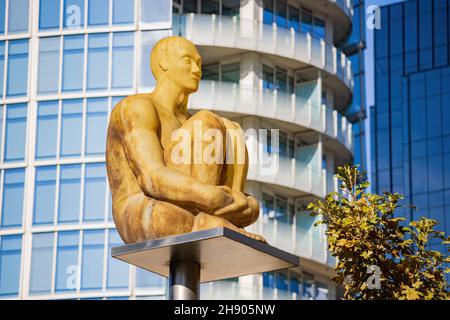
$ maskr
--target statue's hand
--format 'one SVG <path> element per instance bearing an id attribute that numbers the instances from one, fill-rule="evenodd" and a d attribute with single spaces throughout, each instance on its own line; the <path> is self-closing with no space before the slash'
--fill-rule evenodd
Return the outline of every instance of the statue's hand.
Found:
<path id="1" fill-rule="evenodd" d="M 241 192 L 233 190 L 228 187 L 224 186 L 218 186 L 221 188 L 232 196 L 234 200 L 232 203 L 214 212 L 214 215 L 219 216 L 230 221 L 235 225 L 241 227 L 247 226 L 254 222 L 257 218 L 259 213 L 259 207 L 258 203 L 256 199 Z"/>

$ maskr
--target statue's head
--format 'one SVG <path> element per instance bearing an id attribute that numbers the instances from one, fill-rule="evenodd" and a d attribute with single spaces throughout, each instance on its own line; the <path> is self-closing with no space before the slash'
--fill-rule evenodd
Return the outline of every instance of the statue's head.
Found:
<path id="1" fill-rule="evenodd" d="M 202 60 L 194 44 L 190 41 L 184 38 L 176 36 L 172 36 L 161 39 L 157 42 L 153 48 L 151 53 L 150 62 L 152 72 L 157 82 L 161 80 L 163 77 L 171 81 L 181 88 L 185 90 L 189 93 L 195 92 L 198 88 L 199 82 L 202 74 L 201 69 Z"/>

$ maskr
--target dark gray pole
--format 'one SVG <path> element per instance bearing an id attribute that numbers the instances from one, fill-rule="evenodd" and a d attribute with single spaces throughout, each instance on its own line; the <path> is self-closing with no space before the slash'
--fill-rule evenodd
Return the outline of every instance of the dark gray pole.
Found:
<path id="1" fill-rule="evenodd" d="M 177 260 L 175 261 L 171 261 L 170 265 L 169 286 L 169 300 L 199 300 L 200 276 L 200 264 L 191 261 L 181 260 Z"/>

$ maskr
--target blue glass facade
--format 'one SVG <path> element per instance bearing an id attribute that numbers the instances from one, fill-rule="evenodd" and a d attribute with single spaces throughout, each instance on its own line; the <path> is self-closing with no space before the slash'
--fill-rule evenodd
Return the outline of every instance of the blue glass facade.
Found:
<path id="1" fill-rule="evenodd" d="M 63 0 L 0 0 L 0 242 L 0 298 L 22 298 L 33 297 L 52 298 L 145 296 L 149 295 L 164 296 L 165 280 L 148 273 L 143 278 L 142 272 L 110 257 L 110 248 L 122 243 L 112 221 L 111 206 L 104 159 L 107 123 L 111 109 L 122 97 L 150 87 L 150 73 L 148 54 L 152 44 L 160 38 L 171 34 L 171 17 L 170 2 L 163 0 Z M 138 6 L 149 6 L 150 2 L 153 7 L 161 9 L 157 17 L 138 14 Z"/>
<path id="2" fill-rule="evenodd" d="M 372 177 L 373 187 L 376 192 L 390 191 L 405 194 L 405 203 L 417 206 L 417 210 L 405 208 L 400 213 L 408 220 L 426 216 L 439 222 L 437 229 L 450 233 L 450 162 L 449 152 L 450 132 L 447 126 L 450 115 L 450 40 L 450 3 L 446 0 L 414 0 L 381 8 L 381 29 L 375 31 L 375 106 L 371 109 L 372 129 Z M 439 245 L 432 244 L 433 249 L 442 250 Z"/>

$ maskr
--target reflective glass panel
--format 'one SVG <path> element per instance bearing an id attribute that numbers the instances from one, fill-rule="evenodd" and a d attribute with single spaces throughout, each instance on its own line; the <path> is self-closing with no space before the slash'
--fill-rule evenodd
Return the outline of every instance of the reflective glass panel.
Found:
<path id="1" fill-rule="evenodd" d="M 57 138 L 58 120 L 58 101 L 54 100 L 55 101 L 44 101 L 38 103 L 37 119 L 36 138 L 36 159 L 41 159 L 52 158 L 56 157 Z"/>
<path id="2" fill-rule="evenodd" d="M 88 5 L 88 25 L 91 26 L 101 26 L 108 25 L 109 21 L 109 0 L 89 0 Z"/>
<path id="3" fill-rule="evenodd" d="M 58 29 L 60 21 L 60 6 L 61 0 L 40 0 L 39 17 L 39 27 L 41 30 L 50 29 Z"/>
<path id="4" fill-rule="evenodd" d="M 25 158 L 26 127 L 27 119 L 27 104 L 13 104 L 7 106 L 6 117 L 5 141 L 4 160 L 6 162 L 23 161 Z"/>
<path id="5" fill-rule="evenodd" d="M 36 167 L 34 198 L 34 203 L 33 224 L 53 224 L 55 212 L 55 203 L 56 181 L 56 166 L 46 166 L 42 167 Z"/>
<path id="6" fill-rule="evenodd" d="M 132 24 L 134 21 L 134 0 L 130 1 L 131 0 L 113 0 L 113 24 Z"/>
<path id="7" fill-rule="evenodd" d="M 63 68 L 62 83 L 62 91 L 81 91 L 83 83 L 84 57 L 84 35 L 74 35 L 72 36 L 66 36 L 64 39 Z"/>
<path id="8" fill-rule="evenodd" d="M 129 269 L 130 269 L 128 264 L 124 262 L 113 258 L 109 253 L 108 258 L 108 263 L 107 280 L 106 289 L 128 289 Z M 123 242 L 120 237 L 116 229 L 110 229 L 109 232 L 108 248 L 108 252 L 110 252 L 111 248 L 119 245 L 123 245 Z"/>
<path id="9" fill-rule="evenodd" d="M 78 29 L 84 26 L 84 6 L 85 0 L 64 0 L 64 5 L 63 22 L 64 28 L 71 29 Z"/>
<path id="10" fill-rule="evenodd" d="M 104 250 L 105 245 L 104 230 L 86 230 L 83 234 L 83 248 L 82 259 L 81 282 L 81 290 L 100 290 L 102 289 Z"/>
<path id="11" fill-rule="evenodd" d="M 103 221 L 105 217 L 106 186 L 106 171 L 104 163 L 95 163 L 91 164 L 86 164 L 85 173 L 84 205 L 84 221 Z"/>
<path id="12" fill-rule="evenodd" d="M 8 33 L 15 33 L 26 32 L 28 31 L 29 17 L 29 0 L 9 0 L 9 4 L 8 27 Z"/>
<path id="13" fill-rule="evenodd" d="M 124 89 L 133 87 L 134 63 L 134 33 L 132 32 L 113 33 L 113 44 L 112 87 L 115 89 Z"/>
<path id="14" fill-rule="evenodd" d="M 52 281 L 53 246 L 54 234 L 52 233 L 40 233 L 36 234 L 33 234 L 32 247 L 31 267 L 30 274 L 30 294 L 50 294 Z"/>
<path id="15" fill-rule="evenodd" d="M 21 168 L 17 169 L 9 169 L 4 171 L 4 176 L 2 200 L 2 211 L 1 228 L 18 228 L 22 226 L 23 208 L 23 202 L 25 174 L 25 169 Z"/>
<path id="16" fill-rule="evenodd" d="M 79 231 L 64 231 L 58 233 L 57 256 L 56 268 L 55 291 L 58 292 L 65 292 L 76 291 L 79 274 L 78 257 L 78 251 Z"/>
<path id="17" fill-rule="evenodd" d="M 38 79 L 38 94 L 44 94 L 57 93 L 58 91 L 59 70 L 60 48 L 60 37 L 47 37 L 45 38 L 40 38 L 39 50 Z"/>
<path id="18" fill-rule="evenodd" d="M 167 23 L 167 24 L 171 23 L 171 15 L 172 11 L 166 0 L 141 0 L 141 22 L 144 23 Z"/>
<path id="19" fill-rule="evenodd" d="M 19 287 L 21 268 L 21 253 L 22 239 L 21 235 L 9 235 L 0 237 L 0 296 L 6 297 L 11 296 L 17 296 L 19 292 Z"/>
<path id="20" fill-rule="evenodd" d="M 109 49 L 109 34 L 90 34 L 88 40 L 88 45 L 87 86 L 87 90 L 101 90 L 107 89 L 108 83 Z"/>
<path id="21" fill-rule="evenodd" d="M 96 156 L 104 155 L 105 151 L 106 141 L 107 126 L 108 116 L 108 98 L 93 98 L 87 100 L 86 128 L 86 143 L 85 141 L 86 149 L 85 154 L 93 156 L 98 155 Z"/>
<path id="22" fill-rule="evenodd" d="M 77 223 L 79 220 L 80 196 L 81 174 L 81 164 L 75 164 L 73 165 L 67 165 L 61 166 L 60 171 L 59 201 L 58 220 L 59 223 Z"/>
<path id="23" fill-rule="evenodd" d="M 8 62 L 7 83 L 7 96 L 19 96 L 27 94 L 28 82 L 28 39 L 24 39 L 22 40 L 14 40 L 9 42 Z"/>
<path id="24" fill-rule="evenodd" d="M 64 100 L 62 106 L 61 140 L 60 151 L 60 155 L 63 157 L 67 157 L 80 156 L 81 152 L 82 134 L 82 103 L 83 103 L 81 99 L 77 99 L 73 100 Z"/>

